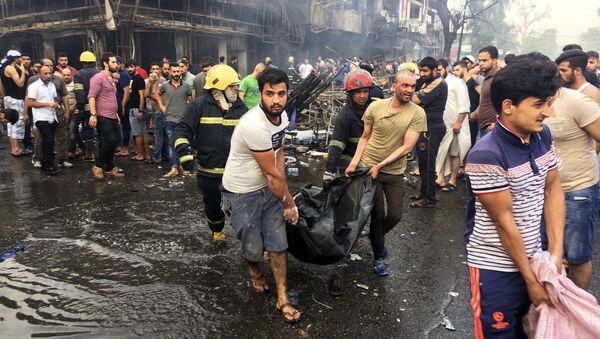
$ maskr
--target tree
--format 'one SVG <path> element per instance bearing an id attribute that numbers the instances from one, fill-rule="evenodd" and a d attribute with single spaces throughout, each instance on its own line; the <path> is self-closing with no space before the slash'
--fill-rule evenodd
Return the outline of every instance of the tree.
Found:
<path id="1" fill-rule="evenodd" d="M 539 52 L 548 56 L 551 58 L 554 58 L 558 56 L 559 48 L 556 41 L 557 31 L 556 29 L 547 29 L 542 32 L 534 36 L 530 36 L 525 45 L 522 46 L 522 53 L 534 52 Z"/>
<path id="2" fill-rule="evenodd" d="M 516 48 L 516 41 L 514 31 L 514 27 L 510 25 L 506 22 L 506 15 L 505 10 L 512 0 L 499 0 L 497 6 L 481 13 L 482 14 L 474 18 L 470 24 L 471 34 L 471 45 L 472 53 L 476 53 L 482 48 L 489 45 L 495 45 L 502 53 L 510 52 L 514 52 Z M 473 2 L 470 5 L 470 12 L 477 12 L 486 7 L 493 1 L 490 0 L 485 0 L 481 1 Z"/>
<path id="3" fill-rule="evenodd" d="M 441 23 L 444 40 L 443 56 L 448 58 L 452 46 L 454 42 L 458 37 L 458 33 L 467 21 L 476 18 L 484 12 L 498 3 L 498 0 L 490 1 L 489 5 L 476 12 L 470 11 L 469 4 L 476 2 L 478 0 L 465 0 L 465 5 L 458 10 L 448 8 L 448 0 L 431 0 L 431 7 L 436 10 Z"/>
<path id="4" fill-rule="evenodd" d="M 600 51 L 600 27 L 596 27 L 592 28 L 589 28 L 584 32 L 580 35 L 580 42 L 583 48 L 587 51 L 591 50 Z"/>
<path id="5" fill-rule="evenodd" d="M 541 34 L 544 30 L 540 24 L 542 22 L 550 16 L 550 7 L 540 8 L 536 5 L 536 0 L 515 0 L 513 3 L 515 11 L 515 26 L 517 30 L 517 40 L 520 44 L 523 47 L 528 45 L 528 40 Z"/>

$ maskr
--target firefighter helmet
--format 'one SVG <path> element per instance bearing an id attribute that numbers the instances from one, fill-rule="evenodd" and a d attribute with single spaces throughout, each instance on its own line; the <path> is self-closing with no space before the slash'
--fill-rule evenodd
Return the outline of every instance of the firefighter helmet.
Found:
<path id="1" fill-rule="evenodd" d="M 81 53 L 79 62 L 96 62 L 96 58 L 94 54 L 93 53 L 88 51 L 85 51 Z"/>
<path id="2" fill-rule="evenodd" d="M 210 68 L 206 76 L 204 89 L 217 89 L 223 91 L 230 85 L 239 84 L 240 80 L 236 71 L 231 67 L 227 65 L 223 64 L 219 64 Z"/>
<path id="3" fill-rule="evenodd" d="M 345 91 L 349 92 L 360 89 L 373 87 L 374 84 L 371 75 L 366 71 L 362 69 L 357 69 L 348 73 L 345 78 Z"/>

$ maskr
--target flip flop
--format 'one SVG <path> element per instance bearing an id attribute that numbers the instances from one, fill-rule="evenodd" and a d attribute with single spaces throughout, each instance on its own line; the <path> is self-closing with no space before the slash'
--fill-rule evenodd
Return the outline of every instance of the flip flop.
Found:
<path id="1" fill-rule="evenodd" d="M 137 156 L 134 156 L 130 157 L 130 160 L 137 161 L 145 161 L 145 159 L 143 158 L 139 159 L 135 157 Z"/>
<path id="2" fill-rule="evenodd" d="M 448 183 L 442 187 L 442 192 L 451 192 L 457 190 L 456 185 L 455 185 Z"/>
<path id="3" fill-rule="evenodd" d="M 408 173 L 412 176 L 419 177 L 420 177 L 420 173 L 417 173 L 416 171 L 412 171 Z"/>
<path id="4" fill-rule="evenodd" d="M 433 208 L 437 205 L 434 203 L 425 201 L 423 198 L 422 200 L 414 201 L 409 204 L 410 207 L 413 208 Z"/>
<path id="5" fill-rule="evenodd" d="M 299 322 L 302 315 L 302 313 L 295 308 L 288 302 L 277 307 L 278 310 L 282 313 L 284 321 L 288 323 L 295 323 Z M 292 312 L 288 312 L 284 311 L 286 308 L 290 308 L 294 310 Z"/>

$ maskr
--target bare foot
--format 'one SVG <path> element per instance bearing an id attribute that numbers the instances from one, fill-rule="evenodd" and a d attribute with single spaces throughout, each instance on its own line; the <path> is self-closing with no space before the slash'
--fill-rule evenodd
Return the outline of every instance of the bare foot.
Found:
<path id="1" fill-rule="evenodd" d="M 177 169 L 178 168 L 172 167 L 170 171 L 164 175 L 163 174 L 163 178 L 171 178 L 177 176 L 179 173 Z"/>
<path id="2" fill-rule="evenodd" d="M 278 302 L 276 308 L 282 313 L 284 320 L 285 321 L 289 323 L 295 323 L 299 321 L 301 317 L 302 313 L 300 312 L 295 308 L 288 302 L 284 302 L 282 303 Z"/>
<path id="3" fill-rule="evenodd" d="M 257 271 L 259 272 L 252 272 L 252 270 L 249 270 L 249 276 L 254 289 L 258 292 L 260 293 L 264 292 L 269 291 L 270 288 L 266 279 L 262 273 L 263 272 Z"/>

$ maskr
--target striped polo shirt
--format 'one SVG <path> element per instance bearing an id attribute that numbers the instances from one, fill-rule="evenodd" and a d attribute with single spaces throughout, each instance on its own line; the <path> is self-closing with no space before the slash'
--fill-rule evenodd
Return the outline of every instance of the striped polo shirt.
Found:
<path id="1" fill-rule="evenodd" d="M 502 245 L 494 223 L 479 200 L 478 195 L 509 190 L 512 198 L 513 216 L 524 242 L 526 253 L 530 257 L 541 248 L 540 233 L 540 226 L 543 210 L 545 182 L 548 171 L 556 169 L 559 162 L 555 153 L 553 140 L 549 129 L 545 124 L 542 132 L 532 134 L 528 143 L 512 132 L 498 120 L 493 131 L 478 141 L 470 152 L 466 160 L 465 171 L 467 175 L 468 196 L 465 241 L 469 266 L 484 269 L 506 272 L 517 272 L 518 269 Z"/>

